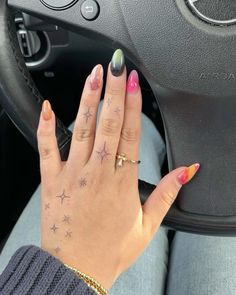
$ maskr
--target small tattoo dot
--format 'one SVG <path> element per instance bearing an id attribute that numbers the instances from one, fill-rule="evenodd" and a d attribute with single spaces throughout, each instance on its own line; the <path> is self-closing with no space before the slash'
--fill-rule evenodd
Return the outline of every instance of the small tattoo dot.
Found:
<path id="1" fill-rule="evenodd" d="M 118 106 L 114 111 L 119 118 L 120 116 L 120 114 L 121 110 Z"/>
<path id="2" fill-rule="evenodd" d="M 62 221 L 65 223 L 69 224 L 71 220 L 71 217 L 67 215 L 64 215 L 64 217 Z"/>
<path id="3" fill-rule="evenodd" d="M 90 108 L 88 108 L 87 112 L 82 115 L 85 117 L 86 122 L 87 124 L 89 120 L 92 116 L 92 113 L 90 112 Z"/>
<path id="4" fill-rule="evenodd" d="M 99 151 L 97 151 L 97 153 L 101 161 L 101 165 L 102 164 L 104 160 L 108 158 L 109 155 L 112 155 L 107 151 L 106 146 L 106 142 L 104 142 L 103 148 Z"/>
<path id="5" fill-rule="evenodd" d="M 50 208 L 50 204 L 48 203 L 46 204 L 45 205 L 45 210 L 51 209 Z"/>
<path id="6" fill-rule="evenodd" d="M 55 232 L 59 229 L 55 224 L 50 228 L 53 232 L 53 233 L 57 233 Z"/>
<path id="7" fill-rule="evenodd" d="M 66 233 L 65 237 L 67 238 L 71 238 L 72 236 L 72 232 L 70 231 L 66 231 Z"/>
<path id="8" fill-rule="evenodd" d="M 112 103 L 112 100 L 109 96 L 106 101 L 107 106 L 110 107 Z"/>
<path id="9" fill-rule="evenodd" d="M 54 250 L 57 254 L 61 251 L 60 247 L 56 247 Z"/>
<path id="10" fill-rule="evenodd" d="M 81 187 L 85 187 L 87 185 L 87 181 L 86 178 L 81 178 L 79 181 L 80 188 Z"/>
<path id="11" fill-rule="evenodd" d="M 58 196 L 56 196 L 56 198 L 60 198 L 61 200 L 61 204 L 63 204 L 64 200 L 64 199 L 68 198 L 67 199 L 71 197 L 69 195 L 68 197 L 65 193 L 65 189 L 62 194 Z"/>

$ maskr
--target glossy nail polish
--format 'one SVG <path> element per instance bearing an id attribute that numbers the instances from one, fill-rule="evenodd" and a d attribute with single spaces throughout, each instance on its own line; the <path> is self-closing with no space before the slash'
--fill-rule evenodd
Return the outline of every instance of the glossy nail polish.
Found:
<path id="1" fill-rule="evenodd" d="M 132 94 L 136 94 L 138 92 L 139 88 L 139 77 L 137 71 L 133 70 L 130 74 L 128 79 L 127 86 L 127 93 Z"/>
<path id="2" fill-rule="evenodd" d="M 182 171 L 178 177 L 178 182 L 181 184 L 179 185 L 183 185 L 187 183 L 192 179 L 199 169 L 201 164 L 197 163 L 192 165 L 191 166 L 186 168 Z"/>
<path id="3" fill-rule="evenodd" d="M 42 108 L 42 115 L 44 120 L 49 121 L 52 117 L 52 110 L 50 102 L 47 100 L 46 99 L 43 103 Z"/>
<path id="4" fill-rule="evenodd" d="M 124 70 L 125 66 L 125 59 L 123 51 L 121 49 L 117 49 L 114 53 L 112 58 L 110 67 L 112 75 L 116 77 L 117 77 L 121 76 Z"/>
<path id="5" fill-rule="evenodd" d="M 100 65 L 98 65 L 94 67 L 90 76 L 90 84 L 91 90 L 96 90 L 100 88 L 102 84 L 103 78 L 103 67 Z"/>

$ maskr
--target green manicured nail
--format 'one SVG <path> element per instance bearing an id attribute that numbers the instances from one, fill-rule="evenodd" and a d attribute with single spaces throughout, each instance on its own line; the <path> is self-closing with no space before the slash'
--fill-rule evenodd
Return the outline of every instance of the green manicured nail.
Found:
<path id="1" fill-rule="evenodd" d="M 121 76 L 124 70 L 125 66 L 125 57 L 123 51 L 121 49 L 117 49 L 114 53 L 111 62 L 111 71 L 112 75 L 117 77 Z"/>

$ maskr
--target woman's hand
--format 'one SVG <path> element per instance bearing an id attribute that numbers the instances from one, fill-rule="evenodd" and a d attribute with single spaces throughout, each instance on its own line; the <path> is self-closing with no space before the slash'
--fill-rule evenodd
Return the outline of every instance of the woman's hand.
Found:
<path id="1" fill-rule="evenodd" d="M 42 184 L 42 223 L 41 227 L 42 247 L 63 262 L 80 270 L 92 276 L 107 288 L 111 287 L 115 279 L 125 270 L 134 263 L 153 237 L 170 207 L 174 201 L 182 185 L 188 182 L 194 175 L 199 167 L 198 163 L 189 168 L 182 167 L 175 170 L 162 179 L 143 207 L 140 202 L 138 187 L 138 165 L 124 162 L 122 167 L 117 166 L 117 154 L 125 153 L 128 159 L 138 160 L 139 150 L 141 111 L 141 94 L 137 72 L 132 71 L 127 82 L 123 53 L 119 49 L 114 55 L 108 70 L 106 90 L 101 114 L 97 130 L 96 129 L 96 119 L 103 83 L 103 70 L 101 65 L 96 66 L 86 81 L 74 130 L 68 162 L 61 162 L 55 135 L 55 116 L 48 101 L 44 102 L 38 130 L 38 142 L 40 155 Z"/>

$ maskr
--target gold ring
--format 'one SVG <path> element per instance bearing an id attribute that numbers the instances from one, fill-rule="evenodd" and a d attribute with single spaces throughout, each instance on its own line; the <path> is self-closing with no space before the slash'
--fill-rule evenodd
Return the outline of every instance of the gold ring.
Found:
<path id="1" fill-rule="evenodd" d="M 117 161 L 116 165 L 119 167 L 122 167 L 125 162 L 132 164 L 139 164 L 142 162 L 139 160 L 131 160 L 126 157 L 126 154 L 122 154 L 124 153 L 120 154 L 117 154 L 116 157 Z"/>

